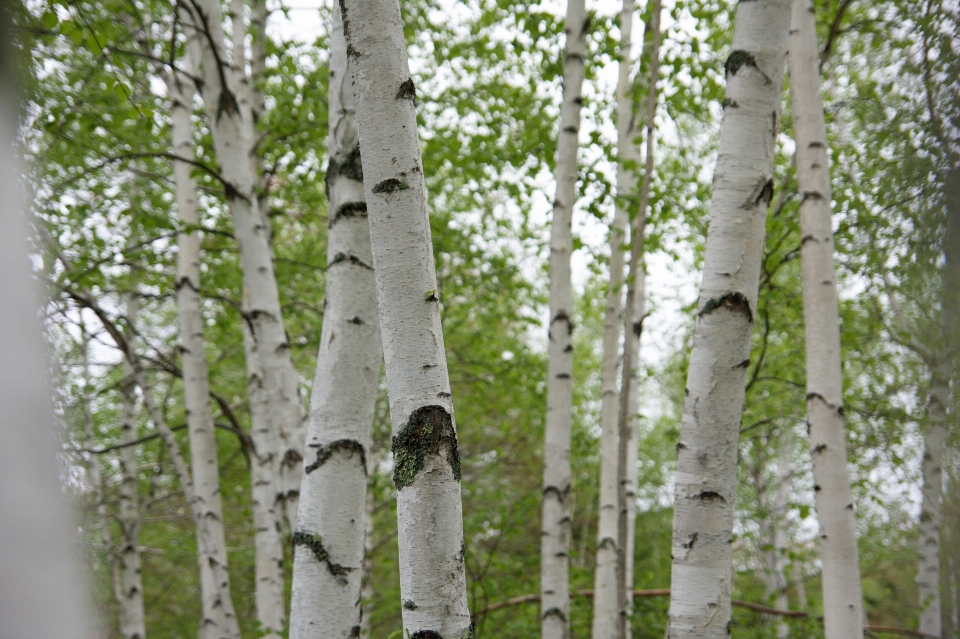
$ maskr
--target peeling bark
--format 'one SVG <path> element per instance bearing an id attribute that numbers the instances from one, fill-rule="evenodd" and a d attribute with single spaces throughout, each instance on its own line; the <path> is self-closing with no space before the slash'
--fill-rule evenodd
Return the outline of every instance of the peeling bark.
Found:
<path id="1" fill-rule="evenodd" d="M 327 253 L 328 261 L 324 318 L 308 424 L 306 466 L 300 489 L 300 511 L 296 529 L 291 614 L 291 639 L 318 639 L 359 637 L 362 630 L 362 595 L 367 513 L 367 455 L 372 443 L 372 429 L 382 357 L 382 351 L 374 272 L 367 266 L 373 262 L 362 178 L 353 88 L 350 82 L 340 6 L 334 3 L 331 27 L 329 97 L 330 127 L 328 141 L 330 157 L 326 182 L 330 216 Z M 327 561 L 296 542 L 297 536 L 310 534 L 323 539 Z M 344 568 L 340 572 L 330 569 L 331 561 Z M 354 162 L 354 171 L 341 171 L 350 162 Z M 351 215 L 335 213 L 349 208 Z"/>
<path id="2" fill-rule="evenodd" d="M 812 0 L 793 0 L 789 58 L 791 94 L 795 135 L 798 189 L 803 195 L 800 205 L 800 220 L 807 377 L 807 402 L 814 481 L 820 488 L 815 494 L 820 531 L 825 639 L 849 639 L 863 636 L 864 617 L 855 522 L 849 474 L 846 463 L 846 446 L 842 407 L 843 397 L 838 306 L 831 213 L 831 194 L 826 130 L 820 87 L 819 60 Z"/>
<path id="3" fill-rule="evenodd" d="M 401 600 L 404 630 L 416 638 L 465 639 L 473 634 L 467 603 L 461 497 L 455 424 L 440 316 L 439 298 L 416 119 L 415 103 L 398 0 L 340 0 L 348 62 L 355 95 L 365 197 L 369 217 L 371 245 L 392 426 L 395 463 L 398 470 L 397 505 Z"/>
<path id="4" fill-rule="evenodd" d="M 737 476 L 738 444 L 745 389 L 745 362 L 748 358 L 757 296 L 777 132 L 790 16 L 790 0 L 758 0 L 738 4 L 732 51 L 748 52 L 751 64 L 728 65 L 727 98 L 740 106 L 726 109 L 722 121 L 698 311 L 690 360 L 678 455 L 673 528 L 671 595 L 668 632 L 669 639 L 727 639 L 731 613 L 732 539 Z"/>

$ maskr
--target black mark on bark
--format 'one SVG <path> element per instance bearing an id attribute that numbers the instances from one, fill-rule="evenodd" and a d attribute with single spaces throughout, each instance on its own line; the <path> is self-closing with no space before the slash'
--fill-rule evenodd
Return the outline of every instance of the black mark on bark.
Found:
<path id="1" fill-rule="evenodd" d="M 309 533 L 301 532 L 295 532 L 292 538 L 292 542 L 294 546 L 304 546 L 310 549 L 319 561 L 327 566 L 328 571 L 342 583 L 345 577 L 353 568 L 343 566 L 332 561 L 329 554 L 323 546 L 320 536 Z"/>
<path id="2" fill-rule="evenodd" d="M 460 482 L 461 476 L 460 459 L 456 436 L 451 415 L 442 406 L 425 406 L 414 410 L 407 423 L 392 440 L 392 450 L 394 455 L 395 467 L 393 478 L 397 490 L 410 485 L 424 466 L 424 461 L 427 454 L 444 456 L 451 467 L 455 479 Z"/>
<path id="3" fill-rule="evenodd" d="M 734 75 L 745 65 L 757 68 L 756 60 L 753 54 L 747 51 L 741 50 L 734 50 L 727 59 L 724 65 L 725 75 Z"/>
<path id="4" fill-rule="evenodd" d="M 415 100 L 416 96 L 415 86 L 412 78 L 409 78 L 400 85 L 396 95 L 396 99 L 404 99 Z"/>
<path id="5" fill-rule="evenodd" d="M 308 474 L 319 468 L 328 461 L 335 452 L 345 453 L 349 455 L 357 454 L 366 474 L 366 463 L 365 450 L 362 444 L 355 440 L 351 439 L 339 439 L 325 446 L 321 445 L 317 448 L 317 456 L 315 461 L 309 465 L 305 467 L 304 471 Z"/>
<path id="6" fill-rule="evenodd" d="M 372 190 L 375 193 L 380 193 L 391 194 L 395 192 L 410 189 L 409 185 L 404 181 L 396 178 L 389 178 L 374 186 Z"/>
<path id="7" fill-rule="evenodd" d="M 723 307 L 736 311 L 741 311 L 746 315 L 749 322 L 753 324 L 753 317 L 749 302 L 744 294 L 737 292 L 730 292 L 718 298 L 711 298 L 705 303 L 703 309 L 697 314 L 701 317 L 708 315 L 717 309 Z"/>

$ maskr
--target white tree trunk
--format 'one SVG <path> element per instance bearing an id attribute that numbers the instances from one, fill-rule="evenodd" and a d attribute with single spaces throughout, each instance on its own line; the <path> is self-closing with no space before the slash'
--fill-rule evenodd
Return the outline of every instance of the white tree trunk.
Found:
<path id="1" fill-rule="evenodd" d="M 541 545 L 541 626 L 543 639 L 566 639 L 569 634 L 569 558 L 571 517 L 569 499 L 571 479 L 570 456 L 572 420 L 573 302 L 570 264 L 572 249 L 572 215 L 576 197 L 578 143 L 583 80 L 585 73 L 586 33 L 589 25 L 584 0 L 568 0 L 565 22 L 565 44 L 563 74 L 563 94 L 560 116 L 560 129 L 557 152 L 556 187 L 550 241 L 550 267 L 547 403 L 545 439 Z"/>
<path id="2" fill-rule="evenodd" d="M 137 448 L 132 444 L 137 438 L 137 410 L 136 387 L 133 368 L 124 360 L 124 379 L 121 386 L 122 397 L 120 466 L 121 480 L 119 500 L 119 521 L 121 529 L 121 545 L 119 549 L 120 595 L 120 627 L 122 639 L 144 639 L 146 635 L 144 603 L 141 575 L 141 557 L 139 547 L 140 530 L 142 520 L 138 496 L 138 479 Z M 131 327 L 135 324 L 139 309 L 139 301 L 134 293 L 124 294 L 126 313 Z M 127 333 L 128 340 L 133 338 L 132 330 Z"/>
<path id="3" fill-rule="evenodd" d="M 348 72 L 347 51 L 339 5 L 334 3 L 331 29 L 329 91 L 329 159 L 326 180 L 329 214 L 326 293 L 323 327 L 312 396 L 307 438 L 308 462 L 301 486 L 300 513 L 293 539 L 295 548 L 291 616 L 291 639 L 326 639 L 359 637 L 362 630 L 362 589 L 366 533 L 367 456 L 372 442 L 372 428 L 382 357 L 379 318 L 357 129 L 353 91 Z"/>
<path id="4" fill-rule="evenodd" d="M 790 15 L 790 0 L 757 0 L 738 4 L 732 51 L 725 64 L 727 87 L 718 154 L 697 319 L 690 359 L 678 457 L 673 528 L 671 593 L 668 639 L 727 639 L 731 611 L 732 539 L 737 479 L 738 442 L 759 281 L 767 211 L 772 193 L 772 178 Z"/>
<path id="5" fill-rule="evenodd" d="M 267 636 L 282 633 L 285 626 L 280 503 L 286 491 L 283 470 L 298 474 L 304 445 L 299 439 L 302 426 L 302 408 L 299 401 L 298 378 L 291 359 L 289 345 L 283 323 L 274 269 L 269 225 L 261 209 L 256 150 L 257 135 L 242 42 L 234 41 L 232 65 L 227 58 L 220 5 L 216 0 L 201 0 L 193 5 L 192 19 L 202 51 L 202 94 L 234 224 L 234 234 L 240 250 L 244 289 L 242 304 L 250 402 L 253 422 L 252 437 L 256 451 L 252 474 L 256 557 L 255 564 L 257 619 Z M 234 31 L 239 35 L 244 32 L 235 20 Z"/>
<path id="6" fill-rule="evenodd" d="M 634 564 L 638 484 L 639 402 L 639 378 L 640 366 L 639 353 L 642 324 L 645 313 L 645 273 L 641 256 L 641 262 L 635 275 L 635 288 L 633 319 L 633 329 L 628 333 L 625 343 L 625 350 L 629 349 L 631 353 L 632 369 L 630 380 L 628 403 L 628 427 L 629 435 L 626 447 L 626 469 L 624 494 L 626 502 L 626 534 L 625 553 L 626 563 L 624 573 L 623 596 L 626 600 L 626 610 L 628 617 L 632 614 L 633 598 Z M 627 622 L 625 630 L 626 639 L 631 637 L 631 624 Z"/>
<path id="7" fill-rule="evenodd" d="M 118 549 L 113 542 L 110 521 L 104 490 L 101 465 L 97 454 L 91 452 L 88 457 L 89 481 L 93 488 L 99 526 L 105 555 L 111 579 L 114 597 L 118 607 L 118 619 L 122 636 L 126 639 L 127 617 L 126 603 L 118 559 Z M 81 313 L 79 324 L 84 384 L 82 398 L 84 433 L 87 446 L 92 449 L 96 444 L 96 434 L 92 406 L 93 396 L 89 357 L 89 336 Z M 121 388 L 123 405 L 121 415 L 121 431 L 123 428 L 129 402 L 135 406 L 135 394 L 128 394 L 129 384 L 125 383 Z"/>
<path id="8" fill-rule="evenodd" d="M 375 504 L 375 493 L 368 484 L 365 509 L 365 534 L 363 568 L 361 591 L 361 607 L 362 605 L 360 639 L 371 639 L 371 633 L 370 612 L 375 591 L 372 583 L 373 573 L 373 567 L 372 554 L 374 549 L 373 544 Z M 373 472 L 377 467 L 377 459 L 370 459 L 367 467 Z"/>
<path id="9" fill-rule="evenodd" d="M 189 432 L 194 508 L 201 515 L 212 546 L 206 549 L 198 547 L 201 578 L 201 592 L 204 618 L 215 621 L 203 623 L 204 630 L 210 628 L 210 637 L 237 632 L 235 619 L 228 618 L 223 610 L 233 608 L 232 603 L 224 607 L 223 600 L 230 597 L 229 588 L 218 583 L 213 563 L 222 563 L 222 573 L 227 573 L 222 505 L 220 495 L 218 453 L 210 402 L 209 383 L 205 354 L 204 323 L 200 293 L 200 236 L 196 185 L 188 162 L 174 161 L 174 174 L 178 220 L 181 230 L 178 236 L 178 255 L 176 289 L 186 417 Z M 171 100 L 171 129 L 174 156 L 192 159 L 194 154 L 192 114 L 195 94 L 194 87 L 178 76 L 167 76 L 168 94 Z M 188 59 L 187 68 L 192 72 L 195 65 Z"/>
<path id="10" fill-rule="evenodd" d="M 618 453 L 618 538 L 623 541 L 618 548 L 617 566 L 618 582 L 618 624 L 617 637 L 627 639 L 630 635 L 630 618 L 632 603 L 632 567 L 627 567 L 632 560 L 633 547 L 632 532 L 635 522 L 635 504 L 629 504 L 630 474 L 636 474 L 638 410 L 638 367 L 640 339 L 643 317 L 644 274 L 642 257 L 646 220 L 654 169 L 655 118 L 658 96 L 661 2 L 654 0 L 648 38 L 649 48 L 650 75 L 648 80 L 645 110 L 646 140 L 644 174 L 636 215 L 631 228 L 631 248 L 624 321 L 625 342 L 622 373 L 618 426 L 620 445 Z M 632 493 L 636 495 L 636 486 L 634 481 Z"/>
<path id="11" fill-rule="evenodd" d="M 0 635 L 6 639 L 28 639 L 37 638 L 79 639 L 93 636 L 88 621 L 79 570 L 75 561 L 70 510 L 60 485 L 56 457 L 57 446 L 47 373 L 49 364 L 38 324 L 38 299 L 28 257 L 28 216 L 24 214 L 19 179 L 24 171 L 13 158 L 18 137 L 19 95 L 12 78 L 19 62 L 8 37 L 0 45 L 0 229 L 0 301 L 0 406 L 4 407 L 0 425 L 0 513 L 0 611 Z M 0 29 L 10 29 L 5 11 L 0 18 Z"/>
<path id="12" fill-rule="evenodd" d="M 864 621 L 855 518 L 846 459 L 846 447 L 844 430 L 839 320 L 831 214 L 831 195 L 826 130 L 820 89 L 818 48 L 816 42 L 813 0 L 793 0 L 789 58 L 791 96 L 795 136 L 798 188 L 801 195 L 800 218 L 804 313 L 806 344 L 808 420 L 821 548 L 825 639 L 847 639 L 862 637 Z"/>
<path id="13" fill-rule="evenodd" d="M 459 456 L 440 316 L 439 299 L 415 110 L 415 88 L 410 73 L 398 0 L 342 0 L 342 8 L 349 67 L 354 86 L 361 151 L 388 392 L 390 398 L 397 501 L 400 581 L 404 629 L 415 639 L 461 639 L 472 635 L 466 592 Z"/>
<path id="14" fill-rule="evenodd" d="M 922 463 L 922 499 L 920 517 L 919 563 L 917 580 L 920 608 L 919 632 L 939 636 L 942 630 L 940 580 L 940 538 L 942 519 L 941 499 L 942 495 L 942 466 L 944 449 L 947 437 L 947 407 L 949 403 L 950 387 L 944 376 L 935 373 L 931 383 L 930 397 L 927 410 L 927 428 L 924 438 L 924 451 Z"/>
<path id="15" fill-rule="evenodd" d="M 761 556 L 764 571 L 763 578 L 765 584 L 767 598 L 775 608 L 784 610 L 789 608 L 789 601 L 787 596 L 786 559 L 786 550 L 789 501 L 789 493 L 793 475 L 791 463 L 793 449 L 791 432 L 786 430 L 780 435 L 777 463 L 776 482 L 771 499 L 769 485 L 759 496 L 761 511 L 766 514 L 760 519 L 761 541 L 763 545 Z M 789 626 L 782 617 L 776 617 L 774 623 L 777 639 L 786 639 L 789 635 Z"/>
<path id="16" fill-rule="evenodd" d="M 617 197 L 613 222 L 610 229 L 610 272 L 605 311 L 601 382 L 601 458 L 599 500 L 598 535 L 593 606 L 592 635 L 594 639 L 615 637 L 617 616 L 617 547 L 618 543 L 617 492 L 619 434 L 618 429 L 619 394 L 618 383 L 624 276 L 624 245 L 629 218 L 629 204 L 635 191 L 638 174 L 630 162 L 635 157 L 633 104 L 631 98 L 632 29 L 635 6 L 633 0 L 624 0 L 620 14 L 620 53 L 617 90 L 617 122 L 618 134 Z"/>

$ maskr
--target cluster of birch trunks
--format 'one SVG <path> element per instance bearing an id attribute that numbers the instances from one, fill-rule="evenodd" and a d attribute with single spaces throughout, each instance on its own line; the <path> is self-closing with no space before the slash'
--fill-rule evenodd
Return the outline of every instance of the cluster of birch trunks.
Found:
<path id="1" fill-rule="evenodd" d="M 195 523 L 204 639 L 239 639 L 242 633 L 231 595 L 214 423 L 204 344 L 198 192 L 189 158 L 195 157 L 192 112 L 199 93 L 241 255 L 243 340 L 252 427 L 247 442 L 251 465 L 258 636 L 322 639 L 370 636 L 363 601 L 372 425 L 382 367 L 389 396 L 404 636 L 414 639 L 469 639 L 474 633 L 468 602 L 461 500 L 461 472 L 417 122 L 416 99 L 399 0 L 340 0 L 333 5 L 329 56 L 328 236 L 323 326 L 309 411 L 303 404 L 283 322 L 262 181 L 256 123 L 266 109 L 259 78 L 266 66 L 266 0 L 188 0 L 175 6 L 187 54 L 177 66 L 165 64 L 131 14 L 119 16 L 169 97 L 178 232 L 176 299 L 181 365 L 165 364 L 183 381 L 190 455 L 183 454 L 145 376 L 136 295 L 125 295 L 121 318 L 82 286 L 65 291 L 76 304 L 95 316 L 123 357 L 119 503 L 120 541 L 103 527 L 110 563 L 123 639 L 147 637 L 140 569 L 136 442 L 137 391 L 166 449 Z M 703 267 L 677 452 L 668 630 L 670 639 L 720 639 L 731 635 L 732 559 L 740 426 L 758 297 L 766 221 L 774 194 L 773 169 L 787 69 L 799 187 L 807 409 L 822 571 L 824 633 L 827 639 L 863 638 L 865 626 L 854 507 L 846 456 L 838 301 L 832 222 L 829 148 L 820 89 L 820 60 L 813 0 L 743 0 L 737 10 L 732 44 L 725 65 L 726 90 Z M 642 77 L 632 78 L 634 0 L 622 0 L 617 95 L 617 205 L 612 226 L 603 340 L 599 516 L 592 626 L 593 639 L 630 637 L 637 485 L 638 374 L 645 295 L 644 233 L 653 180 L 661 45 L 661 0 L 654 0 L 644 29 Z M 540 615 L 543 639 L 570 637 L 571 445 L 574 379 L 571 261 L 588 18 L 584 0 L 568 0 L 549 261 L 549 334 L 543 480 Z M 944 277 L 940 318 L 948 344 L 941 353 L 916 345 L 933 373 L 923 469 L 919 594 L 922 604 L 918 636 L 939 637 L 941 460 L 946 436 L 953 342 L 960 316 L 960 276 Z M 44 552 L 37 567 L 36 589 L 50 589 L 65 605 L 49 616 L 3 583 L 0 629 L 48 628 L 33 636 L 82 637 L 79 599 L 69 591 L 70 559 Z M 12 422 L 43 423 L 42 366 L 15 376 L 3 365 L 3 406 L 27 406 Z M 42 500 L 56 494 L 55 470 L 1 447 L 3 474 L 48 473 L 33 487 Z M 67 527 L 55 508 L 36 511 L 35 530 L 56 538 Z M 30 274 L 11 265 L 0 300 L 22 295 Z M 63 543 L 4 527 L 0 539 L 63 549 Z M 294 546 L 291 602 L 286 606 L 283 545 Z M 948 269 L 960 268 L 960 241 L 945 242 Z M 952 209 L 947 238 L 960 234 L 960 213 Z M 0 257 L 19 254 L 5 231 Z M 89 481 L 100 492 L 104 483 L 94 462 Z M 77 268 L 66 254 L 56 254 L 65 273 Z M 87 436 L 94 439 L 94 420 L 85 401 Z M 17 320 L 24 335 L 34 330 L 22 312 Z M 18 570 L 5 553 L 0 574 Z M 24 442 L 22 450 L 42 450 L 46 442 Z M 38 346 L 4 341 L 3 350 Z"/>

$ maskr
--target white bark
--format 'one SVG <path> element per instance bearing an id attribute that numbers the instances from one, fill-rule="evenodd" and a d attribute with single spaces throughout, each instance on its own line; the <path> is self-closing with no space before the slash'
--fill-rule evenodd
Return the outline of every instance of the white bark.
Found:
<path id="1" fill-rule="evenodd" d="M 293 539 L 295 549 L 291 614 L 291 639 L 340 639 L 362 635 L 362 589 L 366 533 L 367 458 L 372 442 L 372 428 L 382 357 L 382 351 L 370 235 L 364 194 L 353 90 L 348 73 L 347 51 L 339 5 L 334 3 L 331 29 L 329 91 L 329 159 L 326 180 L 329 209 L 326 292 L 323 327 L 311 402 L 307 439 L 308 459 L 300 490 L 300 513 Z"/>
<path id="2" fill-rule="evenodd" d="M 801 194 L 800 219 L 806 349 L 808 420 L 821 548 L 825 639 L 849 639 L 863 636 L 863 609 L 855 519 L 846 458 L 846 447 L 843 423 L 843 398 L 838 307 L 831 215 L 831 194 L 826 132 L 819 78 L 819 60 L 812 0 L 793 0 L 789 58 L 790 87 L 795 135 L 798 188 Z"/>
<path id="3" fill-rule="evenodd" d="M 182 230 L 178 235 L 178 255 L 176 289 L 184 390 L 185 409 L 189 434 L 193 491 L 196 511 L 203 517 L 212 546 L 208 548 L 198 547 L 201 578 L 201 591 L 204 619 L 215 620 L 202 626 L 205 630 L 209 627 L 213 637 L 219 632 L 236 633 L 236 620 L 228 618 L 223 609 L 233 609 L 232 602 L 223 607 L 222 601 L 230 597 L 229 588 L 219 585 L 212 563 L 222 563 L 222 573 L 227 574 L 222 506 L 220 495 L 218 453 L 209 395 L 209 383 L 205 354 L 204 323 L 200 293 L 200 236 L 196 185 L 191 173 L 192 166 L 182 161 L 174 161 L 174 174 L 178 222 Z M 192 113 L 195 94 L 193 86 L 178 76 L 166 75 L 167 87 L 171 103 L 171 127 L 173 152 L 176 157 L 191 158 L 195 155 L 193 137 Z M 188 73 L 195 70 L 190 59 L 187 64 Z"/>
<path id="4" fill-rule="evenodd" d="M 731 612 L 732 536 L 737 479 L 738 442 L 758 288 L 767 210 L 772 193 L 772 174 L 790 17 L 790 0 L 757 0 L 738 4 L 732 51 L 726 62 L 727 94 L 722 122 L 697 319 L 688 372 L 685 403 L 678 453 L 672 551 L 673 559 L 668 637 L 672 639 L 727 639 Z"/>
<path id="5" fill-rule="evenodd" d="M 919 632 L 939 636 L 942 630 L 940 579 L 940 538 L 942 519 L 942 473 L 943 455 L 947 437 L 947 408 L 949 404 L 950 387 L 946 377 L 935 372 L 931 384 L 930 397 L 927 409 L 927 429 L 924 436 L 924 451 L 922 463 L 922 498 L 920 520 L 919 561 L 917 581 L 920 607 Z"/>
<path id="6" fill-rule="evenodd" d="M 304 453 L 300 436 L 302 420 L 297 374 L 293 366 L 279 302 L 279 293 L 275 277 L 269 225 L 261 209 L 256 150 L 257 135 L 242 42 L 242 18 L 234 21 L 233 63 L 228 60 L 221 20 L 220 3 L 215 0 L 199 0 L 193 4 L 192 19 L 202 51 L 202 81 L 201 92 L 225 186 L 240 253 L 244 287 L 242 305 L 250 403 L 253 422 L 252 437 L 256 451 L 252 474 L 256 557 L 255 562 L 257 619 L 267 636 L 283 633 L 285 623 L 282 561 L 280 500 L 285 496 L 284 470 L 297 476 Z"/>
<path id="7" fill-rule="evenodd" d="M 570 457 L 572 419 L 573 305 L 570 265 L 572 249 L 572 217 L 576 196 L 578 140 L 583 81 L 585 72 L 586 34 L 589 25 L 584 0 L 568 0 L 565 22 L 565 42 L 562 97 L 556 171 L 556 190 L 551 227 L 547 395 L 544 464 L 541 545 L 541 626 L 543 639 L 566 639 L 569 634 L 569 557 L 571 516 L 569 498 L 571 480 Z"/>
<path id="8" fill-rule="evenodd" d="M 642 259 L 646 220 L 654 169 L 655 120 L 658 96 L 661 2 L 654 0 L 649 28 L 649 52 L 650 73 L 648 81 L 645 110 L 646 140 L 644 174 L 637 211 L 631 227 L 631 247 L 624 321 L 625 340 L 621 386 L 626 391 L 621 393 L 618 420 L 619 439 L 621 443 L 618 453 L 618 537 L 622 541 L 618 548 L 617 566 L 618 582 L 618 619 L 617 636 L 621 639 L 630 637 L 630 618 L 632 603 L 632 567 L 628 567 L 633 553 L 632 531 L 635 523 L 635 504 L 629 504 L 630 475 L 636 473 L 638 409 L 638 367 L 640 339 L 643 317 L 644 272 Z M 635 497 L 636 489 L 634 481 L 633 492 Z"/>
<path id="9" fill-rule="evenodd" d="M 374 549 L 373 544 L 375 504 L 375 493 L 368 484 L 365 509 L 365 534 L 363 568 L 361 591 L 361 603 L 362 609 L 361 613 L 360 634 L 361 639 L 370 639 L 371 633 L 370 613 L 373 597 L 375 593 L 372 581 L 373 575 L 373 567 L 372 554 Z M 368 468 L 373 471 L 377 466 L 376 458 L 368 461 Z"/>
<path id="10" fill-rule="evenodd" d="M 617 171 L 617 197 L 614 218 L 610 230 L 610 275 L 605 309 L 601 383 L 601 460 L 599 498 L 598 536 L 593 607 L 592 638 L 597 639 L 615 637 L 617 614 L 617 547 L 618 543 L 617 492 L 619 431 L 618 426 L 619 396 L 618 381 L 624 273 L 624 244 L 629 217 L 628 206 L 637 182 L 637 172 L 630 162 L 635 159 L 633 103 L 630 97 L 631 81 L 632 29 L 635 6 L 633 0 L 624 0 L 620 14 L 620 54 L 617 90 L 618 160 Z"/>
<path id="11" fill-rule="evenodd" d="M 466 592 L 460 480 L 460 464 L 439 308 L 439 298 L 415 111 L 415 90 L 409 67 L 398 0 L 345 0 L 341 3 L 350 72 L 355 92 L 361 151 L 388 392 L 390 398 L 397 501 L 400 580 L 404 629 L 415 639 L 460 639 L 472 635 Z"/>
<path id="12" fill-rule="evenodd" d="M 6 38 L 0 45 L 0 229 L 0 300 L 4 301 L 0 306 L 0 404 L 4 412 L 0 424 L 0 513 L 0 603 L 0 635 L 6 639 L 31 639 L 39 637 L 78 639 L 92 636 L 83 599 L 80 575 L 72 546 L 70 509 L 60 487 L 56 457 L 57 447 L 47 374 L 47 359 L 38 324 L 38 297 L 31 277 L 27 238 L 29 219 L 24 213 L 20 195 L 22 188 L 18 181 L 23 172 L 13 157 L 17 137 L 18 95 L 10 76 L 18 63 Z M 0 29 L 10 28 L 2 15 Z"/>
<path id="13" fill-rule="evenodd" d="M 146 635 L 139 541 L 142 520 L 138 496 L 138 479 L 137 448 L 132 444 L 137 438 L 137 404 L 133 371 L 128 362 L 124 361 L 124 379 L 122 383 L 121 434 L 120 464 L 121 482 L 119 500 L 119 522 L 121 530 L 121 545 L 119 552 L 120 600 L 120 624 L 121 636 L 125 639 L 144 639 Z M 125 297 L 125 313 L 134 326 L 139 310 L 136 294 L 128 293 Z M 132 339 L 132 331 L 128 331 L 127 338 Z"/>
<path id="14" fill-rule="evenodd" d="M 122 636 L 126 637 L 126 612 L 124 592 L 117 555 L 118 551 L 113 542 L 110 524 L 110 518 L 105 497 L 101 465 L 97 454 L 89 453 L 88 458 L 89 481 L 93 489 L 100 532 L 114 596 L 118 609 L 118 619 Z M 89 337 L 81 314 L 79 325 L 81 336 L 81 348 L 84 384 L 82 398 L 84 433 L 87 446 L 92 449 L 96 443 L 95 423 L 91 406 L 93 399 L 89 357 Z M 123 399 L 121 419 L 121 431 L 128 407 L 128 401 L 135 402 L 135 396 L 127 394 L 128 384 L 121 388 Z"/>
<path id="15" fill-rule="evenodd" d="M 761 557 L 764 571 L 763 578 L 765 584 L 767 598 L 775 608 L 785 610 L 789 608 L 787 592 L 786 564 L 787 520 L 789 493 L 793 475 L 791 464 L 792 450 L 792 436 L 790 430 L 785 430 L 780 436 L 778 453 L 776 478 L 772 498 L 769 484 L 760 492 L 759 499 L 764 516 L 760 520 L 762 550 Z M 789 635 L 789 626 L 782 617 L 777 617 L 774 622 L 777 639 L 786 639 Z"/>
<path id="16" fill-rule="evenodd" d="M 626 599 L 626 609 L 628 617 L 632 614 L 633 598 L 634 564 L 638 485 L 639 401 L 639 378 L 640 366 L 639 353 L 642 324 L 645 313 L 645 273 L 642 260 L 636 274 L 633 319 L 633 330 L 628 333 L 624 350 L 630 350 L 633 364 L 630 380 L 628 403 L 628 429 L 629 435 L 626 447 L 626 481 L 624 493 L 626 500 L 626 521 L 627 525 L 625 551 L 626 562 L 624 575 L 623 594 Z M 631 638 L 631 624 L 627 623 L 625 630 L 627 639 Z"/>

